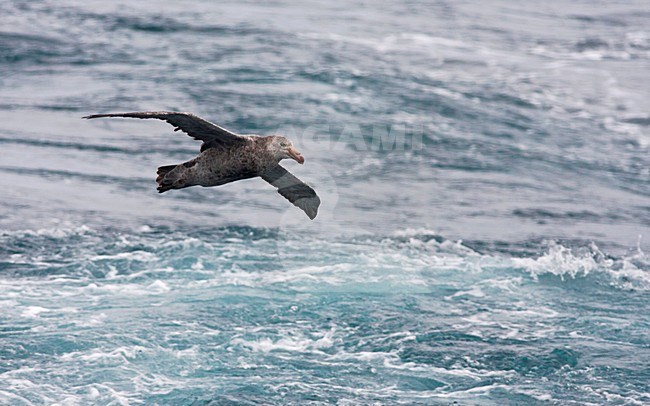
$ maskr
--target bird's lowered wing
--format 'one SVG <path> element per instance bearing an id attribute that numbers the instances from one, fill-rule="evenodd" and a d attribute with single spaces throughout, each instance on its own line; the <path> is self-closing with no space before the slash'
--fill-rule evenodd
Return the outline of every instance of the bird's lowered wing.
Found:
<path id="1" fill-rule="evenodd" d="M 163 120 L 176 127 L 174 131 L 181 130 L 197 140 L 204 141 L 200 151 L 217 146 L 230 146 L 246 142 L 246 138 L 229 131 L 212 123 L 190 113 L 180 112 L 130 112 L 128 113 L 120 113 L 98 114 L 82 117 L 88 119 L 111 117 L 120 117 L 145 119 L 150 118 Z"/>
<path id="2" fill-rule="evenodd" d="M 278 189 L 278 193 L 287 199 L 296 206 L 303 210 L 308 216 L 312 220 L 316 217 L 320 203 L 320 200 L 315 191 L 310 187 L 297 178 L 281 166 L 277 165 L 270 170 L 260 175 L 263 179 Z"/>

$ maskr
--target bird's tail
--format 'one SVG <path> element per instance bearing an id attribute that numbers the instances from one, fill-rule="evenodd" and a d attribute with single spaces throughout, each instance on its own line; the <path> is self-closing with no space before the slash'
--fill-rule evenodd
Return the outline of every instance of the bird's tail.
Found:
<path id="1" fill-rule="evenodd" d="M 179 179 L 180 171 L 173 171 L 180 165 L 168 165 L 166 166 L 162 166 L 157 169 L 157 175 L 156 181 L 158 185 L 157 189 L 159 193 L 162 193 L 169 190 L 173 189 L 178 188 L 175 184 Z"/>

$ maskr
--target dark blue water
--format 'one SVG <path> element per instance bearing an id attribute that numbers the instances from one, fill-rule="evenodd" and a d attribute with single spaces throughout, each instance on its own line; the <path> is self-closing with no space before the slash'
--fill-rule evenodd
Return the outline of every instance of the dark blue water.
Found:
<path id="1" fill-rule="evenodd" d="M 511 1 L 465 2 L 327 2 L 215 3 L 207 1 L 94 2 L 66 1 L 0 1 L 0 404 L 452 404 L 650 404 L 650 221 L 650 10 L 646 2 L 548 2 L 536 5 Z M 155 189 L 155 167 L 191 159 L 200 144 L 162 122 L 134 120 L 81 121 L 86 114 L 138 110 L 188 110 L 240 133 L 287 134 L 307 157 L 304 167 L 288 161 L 284 166 L 315 187 L 324 203 L 313 223 L 258 178 L 214 188 L 191 188 L 159 195 Z"/>

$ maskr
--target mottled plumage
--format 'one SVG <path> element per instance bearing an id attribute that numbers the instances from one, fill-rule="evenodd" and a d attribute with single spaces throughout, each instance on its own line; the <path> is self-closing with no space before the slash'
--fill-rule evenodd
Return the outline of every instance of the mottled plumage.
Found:
<path id="1" fill-rule="evenodd" d="M 280 136 L 261 136 L 236 134 L 189 113 L 173 112 L 134 112 L 128 113 L 96 114 L 84 117 L 88 119 L 107 117 L 152 118 L 163 120 L 174 126 L 176 131 L 181 130 L 195 139 L 203 141 L 200 154 L 191 160 L 181 164 L 158 167 L 156 182 L 160 193 L 173 189 L 179 189 L 196 185 L 208 187 L 221 185 L 235 181 L 259 176 L 278 189 L 278 193 L 300 208 L 312 219 L 316 217 L 320 201 L 314 190 L 278 164 L 282 159 L 291 158 L 302 164 L 304 159 L 287 138 Z"/>

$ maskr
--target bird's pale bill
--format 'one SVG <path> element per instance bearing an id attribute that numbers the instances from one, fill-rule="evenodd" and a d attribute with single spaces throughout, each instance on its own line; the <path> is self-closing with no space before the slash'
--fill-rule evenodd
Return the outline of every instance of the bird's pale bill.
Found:
<path id="1" fill-rule="evenodd" d="M 289 148 L 287 152 L 292 158 L 300 164 L 304 164 L 304 158 L 300 152 L 294 147 L 293 146 Z"/>

